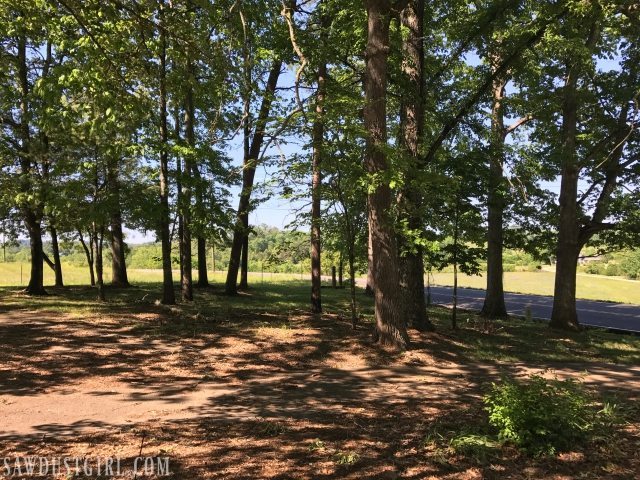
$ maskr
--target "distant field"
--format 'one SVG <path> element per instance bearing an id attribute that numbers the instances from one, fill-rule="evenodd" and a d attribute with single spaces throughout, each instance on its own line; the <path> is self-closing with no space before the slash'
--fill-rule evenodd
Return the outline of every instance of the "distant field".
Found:
<path id="1" fill-rule="evenodd" d="M 0 263 L 0 286 L 26 286 L 29 279 L 29 263 Z M 89 285 L 90 279 L 89 268 L 63 264 L 63 278 L 65 285 Z M 129 281 L 135 283 L 153 283 L 162 281 L 162 271 L 158 269 L 128 269 Z M 289 279 L 300 279 L 300 274 L 279 274 L 264 272 L 265 281 L 272 278 Z M 45 264 L 44 279 L 45 285 L 54 285 L 54 272 Z M 226 272 L 217 271 L 215 275 L 209 270 L 209 279 L 214 282 L 225 282 Z M 105 282 L 111 282 L 111 269 L 110 264 L 104 269 Z M 250 273 L 249 278 L 258 283 L 263 277 L 263 273 Z M 174 281 L 179 281 L 179 270 L 173 270 Z M 197 271 L 194 270 L 194 281 L 198 281 Z"/>
<path id="2" fill-rule="evenodd" d="M 579 274 L 577 293 L 578 298 L 640 304 L 640 281 L 632 281 L 615 277 Z M 508 272 L 504 274 L 505 290 L 512 292 L 546 295 L 553 295 L 554 273 L 549 271 L 537 272 Z M 29 266 L 26 262 L 22 264 L 22 283 L 19 263 L 0 263 L 0 286 L 26 286 L 29 276 Z M 88 268 L 68 265 L 63 265 L 63 273 L 65 285 L 87 285 L 89 281 Z M 162 281 L 162 272 L 158 269 L 128 269 L 129 280 L 134 283 L 153 283 Z M 486 277 L 459 275 L 459 283 L 460 287 L 486 288 Z M 436 285 L 453 285 L 453 273 L 435 273 L 432 280 Z M 284 280 L 301 279 L 300 274 L 275 274 L 264 272 L 264 280 L 268 281 L 274 278 Z M 209 271 L 209 280 L 218 283 L 225 282 L 226 272 L 217 271 L 214 275 Z M 52 270 L 45 265 L 45 285 L 53 285 L 54 279 Z M 262 273 L 249 273 L 252 282 L 260 282 L 263 277 Z M 111 266 L 105 269 L 105 282 L 111 281 Z M 179 280 L 178 270 L 174 270 L 174 282 Z M 194 282 L 198 273 L 194 271 Z M 303 278 L 309 278 L 306 271 Z"/>
<path id="3" fill-rule="evenodd" d="M 633 281 L 621 278 L 582 274 L 578 274 L 577 281 L 577 297 L 582 299 L 599 300 L 627 303 L 640 304 L 640 281 Z M 550 271 L 540 271 L 536 272 L 505 272 L 504 277 L 504 285 L 506 291 L 521 293 L 545 295 L 553 295 L 555 273 Z M 486 288 L 486 277 L 459 275 L 458 285 L 463 287 Z M 435 284 L 448 286 L 453 285 L 453 273 L 435 273 L 432 280 Z"/>

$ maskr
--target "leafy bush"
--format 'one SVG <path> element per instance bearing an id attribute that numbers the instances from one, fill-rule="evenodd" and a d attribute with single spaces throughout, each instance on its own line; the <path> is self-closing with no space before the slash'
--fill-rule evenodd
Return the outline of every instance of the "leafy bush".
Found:
<path id="1" fill-rule="evenodd" d="M 618 276 L 622 275 L 622 271 L 619 265 L 611 263 L 606 266 L 606 269 L 605 274 L 608 276 Z"/>
<path id="2" fill-rule="evenodd" d="M 509 264 L 505 263 L 504 265 L 503 263 L 503 272 L 515 272 L 516 270 L 516 265 L 514 264 Z"/>
<path id="3" fill-rule="evenodd" d="M 590 398 L 584 391 L 579 383 L 571 380 L 562 381 L 545 379 L 538 375 L 534 375 L 526 382 L 504 380 L 499 384 L 493 384 L 491 391 L 484 399 L 485 407 L 489 414 L 489 423 L 498 429 L 500 439 L 512 442 L 533 455 L 550 454 L 565 450 L 586 439 L 595 425 L 596 413 L 592 407 Z"/>
<path id="4" fill-rule="evenodd" d="M 603 263 L 593 262 L 588 264 L 585 267 L 585 272 L 589 274 L 591 274 L 604 275 L 606 271 L 606 267 Z"/>

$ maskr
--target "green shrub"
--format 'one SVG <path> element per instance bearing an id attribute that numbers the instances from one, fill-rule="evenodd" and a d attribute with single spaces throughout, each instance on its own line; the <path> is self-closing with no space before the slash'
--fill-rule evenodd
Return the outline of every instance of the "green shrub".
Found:
<path id="1" fill-rule="evenodd" d="M 516 265 L 514 264 L 505 264 L 507 263 L 503 264 L 503 272 L 515 272 L 516 270 Z"/>
<path id="2" fill-rule="evenodd" d="M 611 263 L 613 264 L 608 264 L 606 267 L 605 274 L 608 276 L 619 276 L 623 274 L 622 270 L 618 264 L 615 264 Z"/>
<path id="3" fill-rule="evenodd" d="M 592 262 L 594 263 L 590 263 L 585 266 L 585 271 L 586 273 L 591 274 L 604 275 L 606 271 L 606 268 L 604 264 L 600 263 Z"/>
<path id="4" fill-rule="evenodd" d="M 554 380 L 547 380 L 535 374 L 528 381 L 522 382 L 504 379 L 500 384 L 493 384 L 491 391 L 484 399 L 485 407 L 489 414 L 489 423 L 498 429 L 499 438 L 513 443 L 534 455 L 552 454 L 568 449 L 578 443 L 586 440 L 594 425 L 596 415 L 589 397 L 584 391 L 579 383 L 571 380 L 562 381 Z"/>

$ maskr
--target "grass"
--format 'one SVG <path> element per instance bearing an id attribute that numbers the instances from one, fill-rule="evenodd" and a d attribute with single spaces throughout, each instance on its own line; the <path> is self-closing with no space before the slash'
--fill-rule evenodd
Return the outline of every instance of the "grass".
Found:
<path id="1" fill-rule="evenodd" d="M 620 278 L 599 276 L 584 274 L 577 274 L 577 298 L 592 300 L 597 300 L 636 304 L 640 304 L 640 281 L 634 281 Z M 555 273 L 550 271 L 539 271 L 535 272 L 504 272 L 504 285 L 505 291 L 519 293 L 553 296 Z M 486 289 L 486 276 L 479 276 L 458 275 L 458 283 L 461 287 Z M 453 273 L 434 273 L 432 283 L 449 286 L 453 285 Z"/>
<path id="2" fill-rule="evenodd" d="M 9 262 L 5 263 L 0 262 L 0 286 L 26 286 L 29 279 L 30 267 L 28 263 Z M 65 285 L 72 286 L 88 285 L 90 281 L 89 267 L 72 265 L 63 263 L 63 276 Z M 128 276 L 131 283 L 156 283 L 162 281 L 162 269 L 140 269 L 128 268 Z M 265 272 L 264 274 L 258 273 L 250 273 L 249 278 L 254 282 L 268 281 L 272 279 L 299 279 L 301 274 L 278 274 Z M 53 285 L 55 281 L 54 272 L 45 264 L 44 275 L 44 285 Z M 226 277 L 226 272 L 219 271 L 213 272 L 209 271 L 209 280 L 218 283 L 223 282 Z M 111 282 L 111 270 L 110 265 L 105 265 L 104 278 L 106 283 Z M 179 281 L 179 270 L 173 270 L 174 280 Z M 198 278 L 197 273 L 194 269 L 194 283 Z"/>
<path id="3" fill-rule="evenodd" d="M 583 299 L 610 301 L 623 303 L 640 304 L 640 281 L 633 281 L 619 278 L 580 274 L 577 278 L 577 297 Z M 537 272 L 505 272 L 504 277 L 505 290 L 511 292 L 542 295 L 553 295 L 554 273 L 549 271 L 539 271 Z M 26 286 L 29 275 L 29 265 L 25 263 L 0 263 L 0 286 Z M 87 285 L 89 281 L 88 268 L 63 264 L 63 272 L 65 284 L 71 286 Z M 129 281 L 137 284 L 156 283 L 162 280 L 162 271 L 157 269 L 128 269 Z M 300 274 L 278 274 L 266 273 L 249 273 L 249 279 L 254 285 L 263 282 L 301 279 Z M 486 288 L 486 277 L 459 275 L 459 283 L 460 287 Z M 439 285 L 453 285 L 453 273 L 434 273 L 434 282 Z M 209 280 L 215 283 L 223 283 L 227 272 L 209 272 Z M 46 285 L 53 285 L 54 281 L 53 271 L 45 265 L 44 279 Z M 111 268 L 105 268 L 105 282 L 109 282 L 111 278 Z M 179 281 L 179 272 L 174 269 L 174 280 Z M 197 272 L 194 271 L 194 281 L 197 281 Z"/>

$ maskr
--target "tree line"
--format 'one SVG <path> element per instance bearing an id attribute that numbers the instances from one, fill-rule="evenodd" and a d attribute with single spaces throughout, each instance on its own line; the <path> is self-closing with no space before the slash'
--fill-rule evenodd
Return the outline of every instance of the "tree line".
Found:
<path id="1" fill-rule="evenodd" d="M 221 1 L 187 0 L 16 0 L 0 2 L 0 127 L 0 214 L 6 234 L 29 236 L 31 267 L 28 294 L 44 294 L 43 263 L 56 269 L 56 284 L 63 284 L 57 236 L 74 235 L 94 262 L 99 298 L 104 299 L 103 247 L 110 247 L 114 285 L 127 286 L 123 227 L 155 232 L 162 245 L 163 304 L 175 303 L 171 242 L 177 240 L 182 301 L 193 299 L 192 255 L 197 258 L 198 284 L 207 285 L 207 245 L 229 238 L 230 250 L 225 291 L 231 295 L 248 286 L 249 215 L 269 194 L 309 201 L 297 220 L 310 226 L 311 311 L 322 312 L 320 281 L 323 249 L 341 252 L 352 278 L 358 263 L 366 259 L 368 291 L 375 297 L 376 340 L 403 350 L 408 344 L 407 328 L 431 329 L 424 300 L 424 270 L 445 264 L 472 273 L 483 256 L 487 265 L 487 293 L 482 313 L 490 318 L 504 317 L 503 252 L 506 246 L 552 257 L 557 264 L 552 327 L 579 329 L 575 300 L 577 263 L 585 246 L 601 252 L 637 247 L 640 227 L 638 176 L 639 12 L 636 3 L 626 0 L 575 1 L 483 1 L 365 0 L 363 4 L 345 0 Z M 256 184 L 256 170 L 265 168 L 272 176 L 268 186 Z M 53 259 L 43 254 L 43 235 L 51 239 Z M 230 161 L 230 148 L 243 158 L 239 169 Z M 238 204 L 233 209 L 230 189 L 239 187 Z M 356 319 L 355 287 L 352 289 L 352 318 Z"/>

